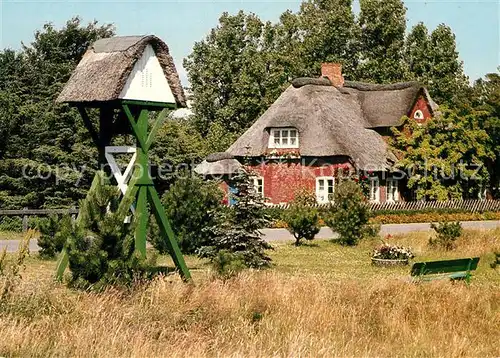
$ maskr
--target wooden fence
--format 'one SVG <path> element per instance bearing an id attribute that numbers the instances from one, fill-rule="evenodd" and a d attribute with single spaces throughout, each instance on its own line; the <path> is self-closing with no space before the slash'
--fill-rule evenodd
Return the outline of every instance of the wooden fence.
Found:
<path id="1" fill-rule="evenodd" d="M 4 216 L 10 217 L 15 216 L 22 217 L 22 223 L 23 231 L 27 231 L 28 227 L 28 220 L 30 216 L 42 216 L 59 215 L 63 215 L 68 214 L 74 217 L 78 214 L 78 209 L 74 208 L 68 209 L 31 209 L 25 208 L 20 210 L 0 210 L 0 218 Z"/>
<path id="2" fill-rule="evenodd" d="M 419 210 L 445 209 L 460 210 L 468 212 L 500 211 L 500 200 L 455 200 L 453 201 L 420 201 L 398 202 L 369 203 L 370 210 L 375 211 L 421 211 Z M 275 205 L 269 205 L 268 208 L 281 208 L 285 209 L 291 206 L 288 204 L 277 204 Z M 330 206 L 330 204 L 317 204 L 313 207 L 326 208 Z"/>
<path id="3" fill-rule="evenodd" d="M 399 202 L 369 203 L 370 210 L 375 211 L 382 211 L 386 210 L 395 211 L 418 211 L 422 210 L 443 209 L 459 210 L 469 212 L 473 212 L 500 211 L 500 200 L 456 200 L 454 201 L 421 201 Z M 43 216 L 71 214 L 74 218 L 78 213 L 78 208 L 64 209 L 31 209 L 26 208 L 19 210 L 0 210 L 0 218 L 11 216 L 15 216 L 22 217 L 23 230 L 28 230 L 28 220 L 30 216 Z M 268 205 L 268 208 L 278 208 L 285 209 L 291 206 L 288 204 L 277 204 L 275 205 Z M 327 208 L 331 204 L 315 204 L 314 207 L 323 208 Z"/>

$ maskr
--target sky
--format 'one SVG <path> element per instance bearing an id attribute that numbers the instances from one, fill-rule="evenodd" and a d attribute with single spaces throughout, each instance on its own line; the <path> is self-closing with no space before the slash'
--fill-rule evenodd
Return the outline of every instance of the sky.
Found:
<path id="1" fill-rule="evenodd" d="M 97 20 L 101 23 L 113 23 L 116 27 L 118 35 L 134 35 L 155 34 L 167 43 L 174 58 L 183 85 L 188 85 L 186 73 L 182 67 L 182 61 L 191 51 L 194 43 L 203 39 L 218 22 L 218 19 L 223 12 L 235 13 L 241 10 L 255 13 L 263 20 L 277 21 L 281 13 L 289 9 L 295 12 L 299 9 L 301 1 L 271 0 L 249 1 L 224 1 L 220 0 L 186 1 L 151 0 L 147 1 L 99 0 L 82 0 L 78 1 L 62 0 L 43 1 L 37 0 L 0 0 L 0 48 L 8 48 L 19 49 L 21 42 L 28 44 L 33 40 L 33 33 L 49 21 L 60 28 L 71 17 L 78 15 L 86 22 Z M 496 70 L 500 63 L 500 0 L 429 0 L 413 0 L 404 2 L 407 9 L 408 29 L 419 22 L 423 22 L 431 30 L 441 23 L 447 24 L 455 33 L 460 56 L 464 63 L 465 71 L 472 81 Z M 355 0 L 354 9 L 359 12 L 359 4 Z"/>

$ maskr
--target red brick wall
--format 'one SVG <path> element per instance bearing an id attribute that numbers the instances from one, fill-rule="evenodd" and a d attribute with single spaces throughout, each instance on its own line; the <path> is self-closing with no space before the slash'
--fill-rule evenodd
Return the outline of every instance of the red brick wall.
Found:
<path id="1" fill-rule="evenodd" d="M 255 164 L 251 166 L 255 174 L 264 178 L 264 195 L 271 202 L 277 204 L 292 201 L 295 193 L 299 188 L 306 188 L 315 194 L 316 180 L 317 177 L 326 176 L 335 176 L 339 169 L 348 170 L 352 168 L 344 157 L 343 160 L 317 160 L 313 163 L 309 163 L 301 160 L 291 160 L 286 162 L 274 161 L 270 161 L 264 164 Z"/>
<path id="2" fill-rule="evenodd" d="M 297 159 L 293 159 L 286 161 L 275 161 L 269 160 L 262 164 L 256 163 L 249 165 L 253 175 L 259 176 L 264 178 L 264 195 L 270 203 L 277 204 L 289 202 L 293 200 L 296 192 L 300 189 L 304 188 L 315 194 L 317 177 L 337 177 L 339 170 L 347 172 L 353 168 L 346 158 L 331 158 L 330 160 L 314 159 L 307 161 Z M 381 178 L 379 182 L 379 201 L 384 203 L 387 199 L 386 187 L 387 183 L 385 179 Z M 229 188 L 226 179 L 220 183 L 220 188 L 224 191 L 225 195 L 223 200 L 224 204 L 229 204 L 228 192 Z M 400 196 L 399 200 L 404 200 L 404 186 L 400 183 L 399 188 L 400 192 Z"/>
<path id="3" fill-rule="evenodd" d="M 420 95 L 417 100 L 413 108 L 410 113 L 409 118 L 413 118 L 414 119 L 418 122 L 421 123 L 425 123 L 428 119 L 432 118 L 432 116 L 429 105 L 427 101 L 424 97 L 423 95 Z M 424 116 L 424 120 L 418 120 L 414 118 L 415 114 L 416 110 L 421 110 Z"/>

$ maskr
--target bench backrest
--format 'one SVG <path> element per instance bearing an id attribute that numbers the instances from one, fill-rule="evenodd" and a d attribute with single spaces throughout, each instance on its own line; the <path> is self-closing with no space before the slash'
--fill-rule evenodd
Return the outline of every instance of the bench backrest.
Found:
<path id="1" fill-rule="evenodd" d="M 440 261 L 424 262 L 415 263 L 412 267 L 411 272 L 411 276 L 415 276 L 431 274 L 447 273 L 467 271 L 471 271 L 476 269 L 479 261 L 479 257 L 475 257 L 477 258 L 472 258 L 449 260 Z"/>

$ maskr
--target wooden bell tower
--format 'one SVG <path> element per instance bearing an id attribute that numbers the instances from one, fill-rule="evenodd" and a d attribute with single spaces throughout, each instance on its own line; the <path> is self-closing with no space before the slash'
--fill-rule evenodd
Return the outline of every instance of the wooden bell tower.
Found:
<path id="1" fill-rule="evenodd" d="M 142 257 L 146 257 L 146 237 L 151 208 L 160 229 L 160 233 L 166 240 L 170 255 L 183 279 L 190 280 L 190 275 L 159 197 L 149 173 L 149 151 L 157 133 L 169 111 L 186 105 L 184 93 L 172 58 L 167 45 L 160 39 L 154 36 L 126 36 L 101 39 L 90 46 L 57 99 L 58 103 L 66 103 L 77 108 L 99 151 L 99 165 L 108 163 L 111 171 L 123 195 L 121 203 L 130 203 L 131 198 L 135 199 L 132 219 L 136 222 L 135 241 L 135 249 Z M 112 138 L 121 134 L 132 134 L 136 140 L 136 147 L 111 147 Z M 123 174 L 113 160 L 114 153 L 133 153 L 132 161 Z M 56 276 L 60 280 L 68 264 L 68 254 L 64 249 L 58 261 Z M 89 115 L 89 108 L 99 111 L 99 122 L 94 124 Z M 97 175 L 93 182 L 99 179 Z"/>

